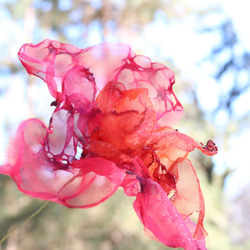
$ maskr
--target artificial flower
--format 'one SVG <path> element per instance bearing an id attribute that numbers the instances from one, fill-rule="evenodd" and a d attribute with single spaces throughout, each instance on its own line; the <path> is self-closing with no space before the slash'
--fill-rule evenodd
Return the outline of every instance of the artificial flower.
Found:
<path id="1" fill-rule="evenodd" d="M 29 44 L 23 45 L 18 54 L 21 61 L 28 73 L 39 77 L 44 80 L 54 100 L 51 105 L 55 107 L 48 126 L 36 119 L 29 119 L 21 124 L 9 147 L 5 164 L 0 167 L 0 173 L 11 176 L 21 191 L 34 197 L 59 203 L 72 208 L 85 208 L 97 205 L 111 196 L 119 187 L 123 187 L 126 195 L 135 196 L 134 209 L 145 229 L 154 238 L 171 247 L 181 247 L 188 250 L 205 249 L 205 240 L 206 232 L 203 226 L 205 206 L 198 178 L 191 162 L 187 159 L 188 153 L 197 148 L 207 155 L 217 154 L 217 146 L 210 140 L 205 147 L 199 144 L 190 137 L 179 132 L 171 127 L 181 118 L 183 108 L 173 92 L 174 74 L 170 69 L 159 63 L 154 63 L 147 57 L 134 54 L 128 46 L 106 43 L 83 49 L 47 39 L 37 45 Z M 198 213 L 196 222 L 191 222 L 190 215 Z"/>

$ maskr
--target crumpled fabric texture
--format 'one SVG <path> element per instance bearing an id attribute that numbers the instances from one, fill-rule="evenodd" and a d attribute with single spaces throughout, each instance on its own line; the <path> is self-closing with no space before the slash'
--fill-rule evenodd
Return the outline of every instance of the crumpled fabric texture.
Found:
<path id="1" fill-rule="evenodd" d="M 167 67 L 159 63 L 152 63 L 148 57 L 134 54 L 128 46 L 124 45 L 106 43 L 83 49 L 47 39 L 38 44 L 24 44 L 17 55 L 28 73 L 41 78 L 47 85 L 54 100 L 51 105 L 56 107 L 47 126 L 38 119 L 29 119 L 21 124 L 9 147 L 5 164 L 0 167 L 0 173 L 11 176 L 21 191 L 34 197 L 59 203 L 72 208 L 87 208 L 97 205 L 110 197 L 121 186 L 127 196 L 135 196 L 134 209 L 146 231 L 155 239 L 170 247 L 181 247 L 188 250 L 205 249 L 205 239 L 206 233 L 203 224 L 205 210 L 204 201 L 196 173 L 191 163 L 187 158 L 189 152 L 197 148 L 207 155 L 217 154 L 217 148 L 211 140 L 204 147 L 190 137 L 179 132 L 171 127 L 181 118 L 184 109 L 173 92 L 174 73 Z M 190 215 L 198 213 L 196 222 L 190 221 Z"/>

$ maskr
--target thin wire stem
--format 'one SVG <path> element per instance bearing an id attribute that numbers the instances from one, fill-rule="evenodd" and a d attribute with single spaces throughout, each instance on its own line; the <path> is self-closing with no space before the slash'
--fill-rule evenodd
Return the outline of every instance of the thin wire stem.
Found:
<path id="1" fill-rule="evenodd" d="M 16 230 L 16 229 L 24 224 L 30 220 L 38 214 L 45 208 L 47 207 L 50 202 L 51 201 L 46 201 L 42 206 L 27 218 L 23 221 L 22 221 L 15 226 L 1 239 L 0 244 L 0 245 L 9 237 L 12 232 Z"/>

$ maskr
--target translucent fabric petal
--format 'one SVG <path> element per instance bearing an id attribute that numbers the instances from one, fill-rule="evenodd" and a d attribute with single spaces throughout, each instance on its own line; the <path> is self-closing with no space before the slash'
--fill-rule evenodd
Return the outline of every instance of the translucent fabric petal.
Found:
<path id="1" fill-rule="evenodd" d="M 91 158 L 79 160 L 74 160 L 69 164 L 52 157 L 50 151 L 46 151 L 47 134 L 52 132 L 46 129 L 45 125 L 38 120 L 34 119 L 30 119 L 21 124 L 15 138 L 10 146 L 8 161 L 0 170 L 5 174 L 9 174 L 15 181 L 21 191 L 34 197 L 54 201 L 70 207 L 88 207 L 96 205 L 105 200 L 113 194 L 122 182 L 125 175 L 124 170 L 120 169 L 112 162 L 102 158 Z"/>
<path id="2" fill-rule="evenodd" d="M 62 93 L 62 82 L 65 75 L 72 67 L 76 65 L 75 59 L 82 50 L 71 45 L 61 43 L 53 40 L 46 39 L 40 43 L 36 45 L 32 44 L 24 44 L 20 49 L 18 55 L 20 60 L 28 73 L 39 77 L 47 83 L 50 93 L 56 100 L 58 92 Z"/>
<path id="3" fill-rule="evenodd" d="M 112 45 L 104 43 L 96 46 L 90 47 L 86 52 L 81 54 L 81 62 L 84 62 L 85 67 L 89 68 L 95 76 L 98 89 L 102 90 L 107 82 L 112 81 L 119 82 L 125 85 L 126 89 L 136 89 L 145 88 L 148 90 L 149 96 L 156 114 L 159 125 L 166 125 L 170 126 L 176 123 L 180 118 L 183 112 L 183 108 L 173 92 L 172 87 L 175 81 L 174 78 L 174 73 L 167 67 L 159 63 L 152 63 L 150 59 L 147 57 L 139 55 L 135 55 L 128 46 L 115 44 Z M 98 60 L 98 64 L 94 63 Z"/>
<path id="4" fill-rule="evenodd" d="M 197 148 L 207 155 L 212 155 L 216 154 L 218 149 L 217 148 L 215 144 L 210 140 L 208 141 L 206 146 L 203 146 L 203 143 L 199 144 L 192 138 L 182 133 L 178 132 L 178 130 L 175 130 L 170 127 L 162 127 L 162 128 L 155 130 L 153 135 L 149 141 L 148 144 L 152 144 L 154 148 L 155 149 L 166 148 L 174 146 L 174 147 L 184 151 L 190 152 Z"/>
<path id="5" fill-rule="evenodd" d="M 118 168 L 114 163 L 103 158 L 93 157 L 73 161 L 71 165 L 74 169 L 79 169 L 79 174 L 70 180 L 67 184 L 62 187 L 61 193 L 62 199 L 67 206 L 72 207 L 80 207 L 84 208 L 94 206 L 104 201 L 112 195 L 117 189 L 121 184 L 126 175 L 124 170 Z M 81 182 L 77 193 L 73 192 L 72 194 L 72 187 L 75 188 L 75 182 L 79 181 Z"/>
<path id="6" fill-rule="evenodd" d="M 161 126 L 170 126 L 176 123 L 182 115 L 183 109 L 180 103 L 173 92 L 172 86 L 174 83 L 174 74 L 170 69 L 159 63 L 152 63 L 148 57 L 134 55 L 129 46 L 116 44 L 111 45 L 106 43 L 87 48 L 83 50 L 68 44 L 64 44 L 51 40 L 47 39 L 36 45 L 30 44 L 26 44 L 22 46 L 18 54 L 21 61 L 29 74 L 35 75 L 41 78 L 46 82 L 51 93 L 57 100 L 63 97 L 58 93 L 63 93 L 63 82 L 65 77 L 72 68 L 82 68 L 94 76 L 98 94 L 109 81 L 120 82 L 128 89 L 138 89 L 143 88 L 148 90 L 149 99 L 152 103 L 156 115 L 157 123 Z M 82 97 L 76 97 L 85 103 L 95 91 L 90 86 L 90 82 L 87 76 L 86 80 L 80 79 L 82 83 L 76 88 L 74 84 L 74 97 L 78 93 Z M 84 88 L 91 89 L 90 94 L 85 99 L 80 92 L 84 94 Z"/>
<path id="7" fill-rule="evenodd" d="M 95 80 L 92 73 L 89 72 L 89 70 L 81 66 L 76 65 L 69 70 L 65 76 L 64 80 L 63 81 L 63 90 L 67 98 L 67 101 L 72 105 L 74 109 L 80 113 L 85 113 L 92 109 L 93 108 L 95 95 L 96 93 Z"/>
<path id="8" fill-rule="evenodd" d="M 123 64 L 126 59 L 130 57 L 134 54 L 129 46 L 122 44 L 115 44 L 103 43 L 88 48 L 82 51 L 79 57 L 79 63 L 90 70 L 93 74 L 95 78 L 97 86 L 98 93 L 103 89 L 108 82 L 112 81 L 116 81 L 115 77 L 119 68 Z M 123 83 L 126 84 L 126 82 Z"/>
<path id="9" fill-rule="evenodd" d="M 127 90 L 123 84 L 114 82 L 109 82 L 99 95 L 96 101 L 98 107 L 104 115 L 101 123 L 103 133 L 106 139 L 118 149 L 123 150 L 133 150 L 139 147 L 143 147 L 148 139 L 150 138 L 154 128 L 155 122 L 155 113 L 149 98 L 147 89 L 135 89 Z"/>
<path id="10" fill-rule="evenodd" d="M 175 247 L 173 248 L 181 247 L 187 250 L 205 250 L 206 248 L 204 244 L 194 239 L 188 225 L 183 218 L 183 217 L 177 210 L 170 201 L 168 197 L 161 187 L 156 183 L 149 179 L 140 180 L 141 187 L 141 191 L 138 195 L 134 203 L 134 208 L 138 216 L 143 224 L 147 230 L 151 231 L 156 238 L 161 242 L 170 247 Z"/>
<path id="11" fill-rule="evenodd" d="M 155 152 L 158 156 L 163 164 L 168 168 L 179 158 L 187 157 L 189 152 L 190 152 L 197 148 L 207 155 L 213 155 L 217 153 L 218 149 L 212 141 L 208 141 L 208 144 L 204 147 L 200 144 L 199 144 L 192 138 L 171 128 L 167 127 L 162 128 L 154 131 L 154 133 L 151 138 L 148 142 L 148 145 L 151 145 Z"/>
<path id="12" fill-rule="evenodd" d="M 198 240 L 204 241 L 205 235 L 207 234 L 203 226 L 203 221 L 205 213 L 205 206 L 203 196 L 201 190 L 199 181 L 195 171 L 191 163 L 188 159 L 179 159 L 170 169 L 169 171 L 175 173 L 176 180 L 176 186 L 175 191 L 171 199 L 172 203 L 176 208 L 180 214 L 184 215 L 189 216 L 195 213 L 198 213 L 198 218 L 196 222 L 197 226 L 195 226 L 192 232 L 194 238 Z"/>
<path id="13" fill-rule="evenodd" d="M 77 148 L 77 139 L 74 134 L 74 115 L 66 110 L 62 109 L 56 109 L 52 116 L 50 120 L 50 124 L 51 132 L 47 134 L 47 140 L 45 145 L 45 149 L 48 153 L 49 157 L 53 160 L 57 159 L 57 161 L 64 161 L 68 162 L 75 156 Z"/>
<path id="14" fill-rule="evenodd" d="M 124 83 L 128 89 L 137 88 L 148 88 L 149 97 L 152 103 L 154 110 L 156 114 L 157 124 L 161 126 L 171 126 L 175 124 L 181 117 L 183 112 L 183 108 L 181 104 L 178 100 L 174 93 L 172 88 L 175 81 L 173 71 L 163 65 L 159 63 L 152 63 L 150 59 L 147 57 L 139 55 L 131 55 L 126 58 L 123 64 L 119 69 L 118 73 L 115 79 L 117 81 Z"/>

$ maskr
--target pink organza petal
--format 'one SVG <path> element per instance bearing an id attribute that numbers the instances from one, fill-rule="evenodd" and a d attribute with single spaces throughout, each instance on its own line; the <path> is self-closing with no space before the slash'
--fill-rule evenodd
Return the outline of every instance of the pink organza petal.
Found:
<path id="1" fill-rule="evenodd" d="M 61 198 L 67 206 L 72 207 L 80 207 L 84 208 L 94 206 L 104 201 L 110 197 L 117 189 L 121 184 L 126 175 L 124 170 L 120 169 L 112 162 L 102 158 L 95 157 L 89 158 L 77 160 L 73 161 L 71 165 L 74 169 L 79 169 L 80 171 L 78 176 L 80 183 L 78 193 L 71 195 L 72 184 L 74 186 L 75 179 L 73 179 L 64 186 L 61 191 Z"/>
<path id="2" fill-rule="evenodd" d="M 6 174 L 13 176 L 17 174 L 21 168 L 24 155 L 28 155 L 31 152 L 35 154 L 39 153 L 42 150 L 43 146 L 44 139 L 49 131 L 46 127 L 40 120 L 34 119 L 30 119 L 22 123 L 21 123 L 14 138 L 10 142 L 5 161 L 4 170 Z"/>
<path id="3" fill-rule="evenodd" d="M 157 115 L 158 125 L 167 125 L 169 126 L 175 124 L 180 118 L 183 112 L 183 108 L 173 92 L 172 87 L 174 83 L 174 74 L 170 69 L 159 63 L 152 63 L 148 57 L 142 56 L 135 56 L 129 47 L 125 45 L 113 44 L 99 44 L 101 45 L 94 46 L 87 49 L 81 55 L 80 63 L 89 69 L 94 74 L 99 92 L 103 89 L 106 83 L 110 81 L 119 82 L 125 85 L 126 89 L 134 89 L 143 88 L 148 90 L 150 100 Z"/>
<path id="4" fill-rule="evenodd" d="M 166 128 L 162 128 L 155 131 L 152 136 L 148 142 L 148 146 L 152 148 L 162 164 L 168 169 L 170 168 L 175 161 L 179 158 L 183 158 L 187 157 L 189 152 L 193 151 L 198 145 L 198 143 L 192 139 L 192 138 L 173 129 L 168 127 L 164 127 Z M 150 168 L 151 173 L 155 169 L 154 165 L 153 164 Z"/>
<path id="5" fill-rule="evenodd" d="M 148 144 L 153 144 L 154 149 L 156 149 L 156 150 L 161 148 L 174 146 L 176 148 L 184 151 L 188 151 L 190 152 L 194 150 L 195 148 L 199 146 L 198 144 L 195 140 L 188 136 L 175 130 L 170 128 L 166 128 L 166 129 L 157 131 L 156 130 Z"/>
<path id="6" fill-rule="evenodd" d="M 126 45 L 118 44 L 114 44 L 102 43 L 104 44 L 99 44 L 85 49 L 80 55 L 79 60 L 79 64 L 84 66 L 84 67 L 89 69 L 93 74 L 95 78 L 97 87 L 98 93 L 104 88 L 107 83 L 114 80 L 118 68 L 122 66 L 125 60 L 130 57 L 133 53 L 130 47 Z"/>
<path id="7" fill-rule="evenodd" d="M 62 85 L 63 79 L 66 73 L 74 66 L 79 64 L 79 54 L 83 51 L 78 48 L 68 44 L 63 44 L 59 42 L 48 39 L 45 39 L 44 41 L 36 45 L 30 44 L 24 44 L 20 49 L 18 55 L 20 60 L 28 73 L 39 77 L 44 80 L 47 84 L 50 91 L 53 97 L 57 99 L 58 95 L 58 92 L 62 93 Z"/>
<path id="8" fill-rule="evenodd" d="M 93 74 L 89 72 L 89 70 L 81 66 L 76 65 L 68 71 L 63 81 L 64 85 L 63 84 L 65 94 L 66 94 L 68 100 L 76 111 L 85 113 L 86 112 L 93 108 L 93 104 L 96 92 L 95 81 Z"/>
<path id="9" fill-rule="evenodd" d="M 170 126 L 174 124 L 178 121 L 182 114 L 183 108 L 173 92 L 172 87 L 174 83 L 174 74 L 170 69 L 159 63 L 151 63 L 149 58 L 142 56 L 135 56 L 129 47 L 125 45 L 112 44 L 101 44 L 82 50 L 71 45 L 59 43 L 59 42 L 47 39 L 36 45 L 30 44 L 26 44 L 22 46 L 18 54 L 21 61 L 29 74 L 35 75 L 43 79 L 47 84 L 52 96 L 58 99 L 58 93 L 62 93 L 62 84 L 65 76 L 70 70 L 76 66 L 90 71 L 94 76 L 98 93 L 103 89 L 108 82 L 113 81 L 123 83 L 127 89 L 144 88 L 148 90 L 149 96 L 157 116 L 157 122 L 159 126 L 166 125 Z M 81 93 L 84 89 L 79 86 L 86 86 L 89 88 L 91 84 L 81 84 L 77 87 L 74 87 L 74 93 L 80 101 L 86 102 L 90 97 L 83 97 Z M 93 89 L 91 89 L 90 94 L 92 96 Z"/>
<path id="10" fill-rule="evenodd" d="M 56 199 L 56 193 L 58 189 L 58 183 L 52 181 L 54 172 L 61 164 L 50 161 L 44 149 L 47 133 L 51 133 L 42 122 L 36 119 L 31 119 L 22 123 L 19 127 L 16 135 L 10 145 L 8 154 L 7 161 L 8 166 L 10 166 L 8 174 L 14 179 L 17 184 L 18 188 L 23 192 L 32 196 L 44 199 Z"/>
<path id="11" fill-rule="evenodd" d="M 173 206 L 168 197 L 161 187 L 156 183 L 149 179 L 140 180 L 141 186 L 141 191 L 138 195 L 134 203 L 134 208 L 138 216 L 143 224 L 147 230 L 151 231 L 158 240 L 167 246 L 172 247 L 181 247 L 187 250 L 204 250 L 207 248 L 202 243 L 193 238 L 188 226 L 181 215 L 178 212 L 174 206 Z"/>
<path id="12" fill-rule="evenodd" d="M 70 207 L 88 207 L 96 205 L 105 200 L 113 194 L 122 182 L 125 176 L 125 171 L 116 167 L 113 162 L 100 158 L 92 158 L 75 160 L 68 165 L 62 161 L 55 161 L 55 158 L 50 156 L 50 152 L 45 150 L 45 145 L 47 142 L 47 133 L 52 131 L 47 130 L 43 123 L 35 119 L 30 119 L 21 124 L 15 137 L 10 147 L 8 160 L 4 166 L 1 173 L 10 175 L 15 181 L 21 191 L 34 197 L 54 201 Z"/>
<path id="13" fill-rule="evenodd" d="M 205 240 L 206 231 L 203 226 L 203 221 L 205 213 L 205 206 L 203 196 L 201 190 L 199 181 L 196 173 L 191 163 L 188 159 L 179 159 L 168 171 L 178 172 L 178 179 L 176 185 L 175 191 L 171 200 L 173 204 L 176 208 L 180 214 L 189 216 L 197 212 L 198 214 L 197 225 L 192 232 L 195 239 L 201 240 Z"/>
<path id="14" fill-rule="evenodd" d="M 2 164 L 4 165 L 0 165 L 0 174 L 9 175 L 11 175 L 12 167 L 10 164 Z"/>
<path id="15" fill-rule="evenodd" d="M 119 69 L 118 73 L 114 80 L 121 82 L 125 85 L 127 89 L 140 88 L 144 88 L 148 89 L 149 97 L 153 105 L 154 111 L 156 112 L 158 125 L 163 126 L 170 126 L 175 124 L 181 117 L 183 112 L 183 108 L 174 93 L 172 87 L 175 81 L 173 71 L 163 65 L 159 63 L 152 63 L 150 59 L 147 57 L 140 55 L 136 56 L 129 54 L 123 64 Z"/>
<path id="16" fill-rule="evenodd" d="M 114 77 L 116 69 L 122 65 L 123 61 L 131 52 L 130 48 L 125 45 L 102 44 L 87 48 L 83 50 L 70 45 L 51 40 L 47 39 L 36 45 L 30 44 L 26 44 L 22 46 L 19 52 L 19 58 L 29 74 L 33 74 L 43 79 L 48 85 L 52 95 L 55 97 L 56 92 L 61 90 L 61 86 L 63 77 L 70 69 L 76 65 L 89 69 L 93 73 L 97 83 L 97 88 L 99 91 L 104 87 L 107 82 L 111 81 Z"/>
<path id="17" fill-rule="evenodd" d="M 77 139 L 74 133 L 74 115 L 66 110 L 62 109 L 56 109 L 51 118 L 50 121 L 51 132 L 54 132 L 47 135 L 47 139 L 45 149 L 49 154 L 48 154 L 51 160 L 56 159 L 65 161 L 69 162 L 71 158 L 75 156 L 76 152 L 77 143 Z"/>
<path id="18" fill-rule="evenodd" d="M 215 144 L 210 140 L 209 140 L 207 145 L 203 146 L 202 144 L 198 144 L 194 139 L 169 127 L 166 127 L 154 132 L 153 136 L 151 138 L 148 143 L 150 145 L 156 150 L 164 150 L 164 148 L 171 148 L 170 152 L 172 160 L 175 161 L 178 157 L 182 157 L 181 154 L 183 154 L 177 150 L 188 152 L 190 152 L 197 148 L 207 155 L 212 155 L 216 154 L 218 149 L 217 148 Z"/>
<path id="19" fill-rule="evenodd" d="M 140 183 L 138 179 L 135 175 L 131 174 L 127 174 L 123 181 L 124 182 L 120 185 L 124 188 L 124 193 L 128 196 L 137 196 L 137 195 L 141 190 Z"/>

